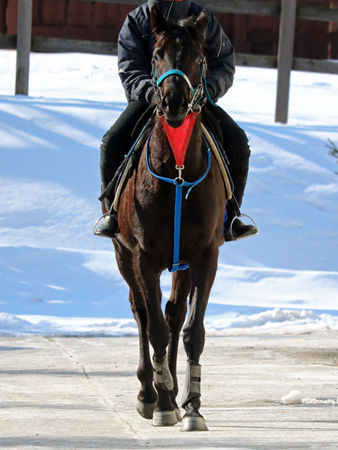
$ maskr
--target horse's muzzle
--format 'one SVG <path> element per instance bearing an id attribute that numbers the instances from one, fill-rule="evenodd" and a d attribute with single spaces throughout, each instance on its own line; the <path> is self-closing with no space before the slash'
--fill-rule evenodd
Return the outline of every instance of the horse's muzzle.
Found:
<path id="1" fill-rule="evenodd" d="M 168 124 L 174 128 L 176 128 L 182 125 L 187 115 L 188 111 L 188 102 L 185 96 L 178 93 L 174 95 L 171 90 L 167 95 L 164 95 L 162 99 L 161 106 L 165 119 Z"/>
<path id="2" fill-rule="evenodd" d="M 171 126 L 173 128 L 179 128 L 184 122 L 185 118 L 182 120 L 168 120 L 166 116 L 165 115 L 165 119 L 169 126 Z"/>

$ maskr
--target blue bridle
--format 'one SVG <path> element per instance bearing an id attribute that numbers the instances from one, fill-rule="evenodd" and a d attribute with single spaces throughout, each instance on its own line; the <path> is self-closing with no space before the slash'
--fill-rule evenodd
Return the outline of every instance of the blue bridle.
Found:
<path id="1" fill-rule="evenodd" d="M 158 78 L 155 65 L 153 65 L 153 82 L 158 92 L 160 98 L 162 98 L 162 93 L 160 87 L 163 81 L 170 76 L 178 76 L 182 78 L 187 84 L 191 95 L 190 101 L 187 112 L 191 111 L 195 111 L 200 112 L 202 106 L 199 104 L 203 98 L 203 92 L 205 92 L 208 98 L 208 94 L 206 90 L 206 61 L 204 57 L 201 64 L 200 73 L 201 77 L 200 82 L 194 88 L 187 75 L 182 71 L 178 69 L 171 69 L 167 71 Z"/>

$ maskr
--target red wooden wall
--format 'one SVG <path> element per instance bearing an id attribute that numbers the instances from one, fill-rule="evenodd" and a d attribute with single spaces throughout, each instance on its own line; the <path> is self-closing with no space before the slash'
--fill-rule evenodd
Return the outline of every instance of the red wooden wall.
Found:
<path id="1" fill-rule="evenodd" d="M 134 8 L 133 6 L 117 5 L 102 3 L 87 2 L 72 0 L 33 0 L 33 35 L 38 36 L 42 36 L 104 41 L 116 41 L 119 30 L 127 13 Z M 0 2 L 7 3 L 7 12 L 6 16 L 7 30 L 7 34 L 16 34 L 17 6 L 17 0 L 0 0 Z"/>
<path id="2" fill-rule="evenodd" d="M 34 0 L 33 7 L 33 35 L 55 37 L 116 42 L 119 30 L 127 13 L 136 6 L 116 5 L 104 3 L 85 2 L 74 0 Z M 279 18 L 246 15 L 225 14 L 215 13 L 218 19 L 235 47 L 236 52 L 273 55 L 277 54 L 279 26 Z M 333 59 L 338 59 L 338 26 L 324 22 L 297 21 L 295 40 L 295 57 Z M 17 0 L 0 0 L 0 33 L 16 34 L 17 6 Z M 328 6 L 338 0 L 298 0 L 298 3 L 311 5 Z"/>
<path id="3" fill-rule="evenodd" d="M 244 53 L 273 55 L 277 54 L 278 47 L 279 27 L 279 18 L 262 16 L 242 15 L 220 14 L 215 14 L 235 46 L 235 50 L 239 53 Z M 298 20 L 296 25 L 294 53 L 295 57 L 313 58 L 324 59 L 328 58 L 328 52 L 329 42 L 338 40 L 338 33 L 331 37 L 329 33 L 329 24 L 326 22 L 316 22 L 312 21 Z M 330 0 L 298 0 L 298 4 L 303 4 L 329 7 Z M 334 55 L 329 55 L 333 58 L 338 58 L 338 52 Z"/>

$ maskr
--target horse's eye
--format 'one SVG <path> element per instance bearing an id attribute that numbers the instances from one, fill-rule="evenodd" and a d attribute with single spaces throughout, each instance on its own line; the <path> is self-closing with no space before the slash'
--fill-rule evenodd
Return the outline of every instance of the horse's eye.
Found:
<path id="1" fill-rule="evenodd" d="M 163 57 L 163 56 L 162 52 L 158 51 L 153 55 L 153 58 L 155 62 L 159 62 Z"/>

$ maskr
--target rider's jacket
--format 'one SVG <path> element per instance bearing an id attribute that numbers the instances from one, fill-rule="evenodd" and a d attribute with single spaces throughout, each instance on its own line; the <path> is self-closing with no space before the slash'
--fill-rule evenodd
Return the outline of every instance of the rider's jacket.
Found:
<path id="1" fill-rule="evenodd" d="M 219 23 L 211 11 L 199 4 L 188 0 L 175 1 L 161 0 L 148 0 L 148 2 L 141 5 L 128 14 L 120 31 L 118 41 L 118 69 L 128 102 L 135 100 L 142 101 L 150 101 L 150 95 L 153 90 L 151 67 L 152 50 L 154 42 L 150 22 L 150 9 L 155 3 L 159 8 L 164 16 L 171 20 L 183 19 L 192 15 L 197 16 L 204 8 L 209 16 L 209 22 L 206 33 L 206 40 L 208 55 L 208 62 L 207 83 L 210 95 L 215 102 L 226 93 L 228 89 L 232 86 L 235 69 L 234 64 L 234 53 L 232 45 Z"/>

